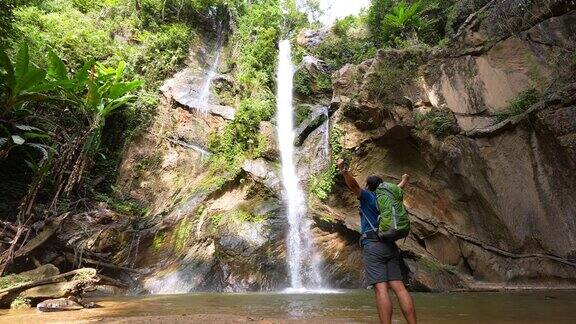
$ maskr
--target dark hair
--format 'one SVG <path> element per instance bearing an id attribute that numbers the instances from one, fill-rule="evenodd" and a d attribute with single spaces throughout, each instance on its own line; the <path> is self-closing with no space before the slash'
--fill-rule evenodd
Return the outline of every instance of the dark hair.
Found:
<path id="1" fill-rule="evenodd" d="M 373 191 L 375 191 L 382 182 L 383 184 L 383 179 L 377 176 L 371 175 L 373 176 L 369 176 L 366 181 L 368 189 L 368 190 Z"/>

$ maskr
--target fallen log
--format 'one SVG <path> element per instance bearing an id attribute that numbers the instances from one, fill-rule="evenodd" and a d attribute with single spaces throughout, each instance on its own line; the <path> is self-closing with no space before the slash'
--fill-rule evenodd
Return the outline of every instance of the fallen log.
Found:
<path id="1" fill-rule="evenodd" d="M 81 258 L 81 261 L 84 263 L 90 264 L 116 270 L 131 272 L 140 274 L 144 273 L 140 270 L 126 267 L 117 265 L 110 263 L 105 262 L 91 259 L 87 258 Z M 70 262 L 75 262 L 76 260 L 75 256 L 73 254 L 69 253 L 65 253 L 66 258 Z"/>
<path id="2" fill-rule="evenodd" d="M 34 287 L 47 284 L 59 282 L 68 277 L 73 276 L 77 274 L 85 274 L 87 269 L 91 268 L 85 268 L 83 269 L 78 269 L 74 270 L 61 274 L 45 278 L 30 282 L 25 283 L 11 287 L 0 290 L 0 295 L 13 292 L 31 288 Z M 94 277 L 96 274 L 96 269 L 90 269 L 94 271 Z"/>

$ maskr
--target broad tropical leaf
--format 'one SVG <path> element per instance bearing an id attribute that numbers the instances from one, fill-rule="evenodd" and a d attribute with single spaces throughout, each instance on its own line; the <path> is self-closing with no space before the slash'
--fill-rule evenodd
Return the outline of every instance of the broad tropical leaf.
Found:
<path id="1" fill-rule="evenodd" d="M 21 44 L 16 56 L 16 61 L 14 65 L 14 73 L 17 84 L 21 82 L 19 81 L 27 74 L 29 65 L 30 65 L 28 45 L 25 42 Z"/>
<path id="2" fill-rule="evenodd" d="M 5 80 L 6 84 L 10 89 L 14 89 L 15 85 L 14 68 L 9 58 L 6 53 L 2 50 L 0 50 L 0 65 L 4 70 L 6 74 L 5 75 Z"/>
<path id="3" fill-rule="evenodd" d="M 123 82 L 114 84 L 110 87 L 109 92 L 109 98 L 111 99 L 115 99 L 120 97 L 138 88 L 142 85 L 142 81 L 138 80 L 134 80 L 130 82 Z"/>
<path id="4" fill-rule="evenodd" d="M 48 56 L 50 63 L 47 74 L 51 78 L 60 81 L 64 80 L 68 80 L 68 75 L 67 68 L 59 57 L 51 50 L 48 52 Z"/>
<path id="5" fill-rule="evenodd" d="M 122 79 L 122 78 L 126 64 L 124 61 L 120 61 L 116 70 L 116 75 L 115 80 L 116 82 L 120 82 Z"/>
<path id="6" fill-rule="evenodd" d="M 43 83 L 45 80 L 46 75 L 46 71 L 42 69 L 36 67 L 32 65 L 30 65 L 27 70 L 27 73 L 22 76 L 22 77 L 17 79 L 17 85 L 16 83 L 15 93 L 20 93 L 20 92 L 28 90 L 34 86 Z"/>

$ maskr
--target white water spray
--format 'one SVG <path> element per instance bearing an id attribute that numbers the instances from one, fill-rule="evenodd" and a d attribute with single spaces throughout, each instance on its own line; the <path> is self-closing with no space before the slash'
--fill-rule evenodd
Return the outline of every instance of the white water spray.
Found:
<path id="1" fill-rule="evenodd" d="M 322 287 L 322 278 L 320 274 L 320 258 L 315 251 L 310 230 L 310 221 L 304 218 L 306 214 L 306 203 L 304 195 L 300 188 L 294 160 L 294 144 L 295 136 L 293 126 L 293 111 L 292 100 L 294 68 L 292 64 L 290 42 L 286 40 L 282 40 L 279 45 L 279 53 L 277 85 L 277 132 L 282 165 L 283 196 L 287 205 L 287 215 L 289 226 L 288 235 L 286 239 L 287 245 L 287 258 L 290 281 L 290 290 L 298 292 Z"/>
<path id="2" fill-rule="evenodd" d="M 198 98 L 196 102 L 196 109 L 203 114 L 207 114 L 209 110 L 210 91 L 212 82 L 216 75 L 216 71 L 218 68 L 220 61 L 222 41 L 222 28 L 220 25 L 218 28 L 214 59 L 200 90 Z"/>

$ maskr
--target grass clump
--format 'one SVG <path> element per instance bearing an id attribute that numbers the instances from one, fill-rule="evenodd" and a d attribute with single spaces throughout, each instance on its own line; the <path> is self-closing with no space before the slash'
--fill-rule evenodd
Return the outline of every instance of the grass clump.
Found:
<path id="1" fill-rule="evenodd" d="M 457 129 L 457 125 L 456 121 L 454 117 L 450 112 L 441 110 L 435 110 L 425 113 L 418 113 L 416 116 L 416 121 L 419 128 L 426 130 L 430 132 L 439 137 L 447 136 L 447 135 L 455 133 Z"/>
<path id="2" fill-rule="evenodd" d="M 298 105 L 296 109 L 296 116 L 295 121 L 297 127 L 299 125 L 310 116 L 311 112 L 311 109 L 309 105 Z"/>
<path id="3" fill-rule="evenodd" d="M 21 309 L 30 308 L 31 306 L 31 299 L 19 296 L 18 296 L 11 302 L 10 307 L 12 309 Z"/>
<path id="4" fill-rule="evenodd" d="M 391 51 L 384 53 L 387 57 L 381 60 L 374 73 L 368 81 L 368 88 L 372 95 L 387 103 L 393 103 L 401 100 L 401 87 L 410 84 L 414 79 L 421 61 L 422 56 L 424 56 L 425 50 L 418 48 L 411 48 L 410 50 L 396 51 Z"/>
<path id="5" fill-rule="evenodd" d="M 4 289 L 16 286 L 30 281 L 29 279 L 21 276 L 17 274 L 12 274 L 6 276 L 0 277 L 0 289 Z"/>
<path id="6" fill-rule="evenodd" d="M 348 63 L 354 64 L 358 64 L 370 58 L 374 57 L 377 48 L 371 40 L 370 35 L 366 32 L 363 17 L 349 16 L 335 22 L 331 34 L 320 44 L 315 48 L 311 49 L 312 54 L 316 57 L 321 59 L 327 64 L 329 71 L 333 71 Z M 319 88 L 326 88 L 326 82 L 322 82 L 323 87 Z"/>
<path id="7" fill-rule="evenodd" d="M 498 123 L 510 118 L 521 114 L 537 102 L 541 98 L 538 92 L 535 88 L 531 88 L 522 92 L 515 98 L 510 101 L 507 107 L 502 111 L 495 113 L 494 117 L 495 117 L 497 123 Z"/>
<path id="8" fill-rule="evenodd" d="M 435 260 L 430 259 L 426 258 L 420 258 L 418 261 L 423 267 L 431 271 L 432 272 L 437 272 L 442 270 L 443 268 L 442 264 Z"/>
<path id="9" fill-rule="evenodd" d="M 164 244 L 166 238 L 166 234 L 164 233 L 156 233 L 156 234 L 153 239 L 152 244 L 150 247 L 153 252 L 159 252 L 162 248 Z"/>
<path id="10" fill-rule="evenodd" d="M 149 212 L 149 208 L 143 206 L 139 203 L 131 200 L 119 199 L 103 193 L 99 193 L 96 197 L 96 201 L 105 202 L 112 210 L 121 214 L 126 215 L 141 217 L 146 216 Z"/>

